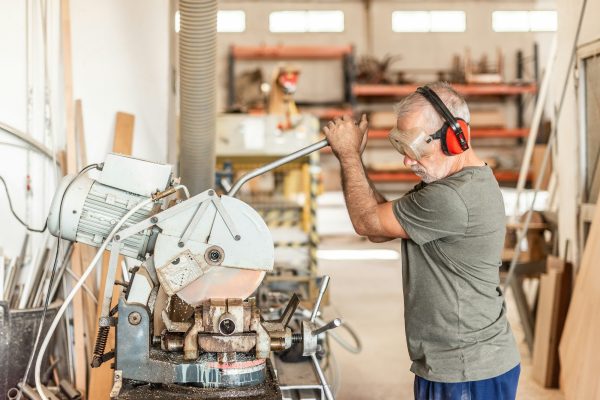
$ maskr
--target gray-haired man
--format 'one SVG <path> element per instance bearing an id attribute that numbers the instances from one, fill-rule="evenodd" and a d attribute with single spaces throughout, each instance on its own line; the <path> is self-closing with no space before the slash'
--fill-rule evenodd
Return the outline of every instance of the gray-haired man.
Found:
<path id="1" fill-rule="evenodd" d="M 358 125 L 349 117 L 330 122 L 324 130 L 330 144 L 341 165 L 344 196 L 355 231 L 376 243 L 402 237 L 402 262 L 407 344 L 412 362 L 411 372 L 415 373 L 415 398 L 420 400 L 515 399 L 520 369 L 520 357 L 507 319 L 504 298 L 499 285 L 499 271 L 505 231 L 505 218 L 503 200 L 496 180 L 491 170 L 470 147 L 468 122 L 470 117 L 467 105 L 463 98 L 446 83 L 436 83 L 420 88 L 397 105 L 397 126 L 390 134 L 391 143 L 404 155 L 404 164 L 423 180 L 402 198 L 389 202 L 373 188 L 360 159 L 366 138 L 367 121 L 364 115 Z"/>

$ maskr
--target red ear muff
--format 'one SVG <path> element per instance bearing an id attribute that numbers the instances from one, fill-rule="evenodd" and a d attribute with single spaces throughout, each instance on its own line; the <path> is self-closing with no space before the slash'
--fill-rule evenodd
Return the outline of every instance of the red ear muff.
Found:
<path id="1" fill-rule="evenodd" d="M 451 128 L 450 124 L 446 122 L 442 129 L 442 134 L 440 138 L 441 142 L 442 149 L 445 154 L 450 156 L 460 154 L 464 152 L 463 147 L 462 147 L 455 131 Z M 467 143 L 470 141 L 469 134 L 469 127 L 467 122 L 460 118 L 456 118 L 457 122 L 461 128 L 464 135 Z M 468 144 L 467 147 L 468 150 Z"/>

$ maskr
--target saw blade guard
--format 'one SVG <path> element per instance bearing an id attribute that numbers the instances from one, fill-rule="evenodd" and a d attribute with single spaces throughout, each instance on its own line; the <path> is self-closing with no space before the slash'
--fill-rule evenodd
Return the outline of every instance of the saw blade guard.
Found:
<path id="1" fill-rule="evenodd" d="M 161 231 L 157 238 L 154 250 L 154 261 L 159 280 L 170 296 L 176 294 L 184 301 L 195 306 L 210 298 L 247 298 L 257 289 L 267 272 L 273 270 L 274 258 L 274 246 L 271 233 L 261 216 L 250 206 L 242 201 L 232 197 L 215 195 L 203 202 L 157 224 Z M 186 240 L 182 241 L 187 229 L 192 229 Z M 190 227 L 191 221 L 195 221 L 195 227 Z"/>

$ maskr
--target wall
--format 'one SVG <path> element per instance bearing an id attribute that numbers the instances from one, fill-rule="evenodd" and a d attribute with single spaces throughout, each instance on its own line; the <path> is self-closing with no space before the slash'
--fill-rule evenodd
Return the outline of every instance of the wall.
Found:
<path id="1" fill-rule="evenodd" d="M 559 117 L 557 136 L 557 154 L 559 198 L 559 223 L 561 244 L 560 248 L 562 253 L 565 241 L 569 240 L 571 244 L 568 259 L 577 261 L 581 255 L 577 253 L 578 243 L 577 225 L 578 217 L 578 204 L 580 200 L 580 178 L 579 165 L 581 141 L 577 132 L 578 110 L 577 96 L 573 70 L 569 70 L 569 60 L 578 22 L 580 10 L 583 0 L 558 0 L 557 9 L 560 16 L 558 32 L 558 57 L 555 69 L 554 90 L 554 105 L 558 107 L 560 96 L 565 80 L 568 79 L 567 89 L 562 112 Z M 600 39 L 600 26 L 594 17 L 600 15 L 600 1 L 588 0 L 580 35 L 577 45 L 579 46 Z"/>
<path id="2" fill-rule="evenodd" d="M 115 116 L 116 111 L 124 111 L 136 115 L 133 155 L 165 162 L 167 153 L 168 27 L 168 1 L 130 0 L 126 1 L 112 0 L 101 1 L 80 0 L 71 2 L 73 77 L 74 98 L 82 99 L 88 162 L 101 162 L 112 146 Z M 27 79 L 25 1 L 0 0 L 0 107 L 0 120 L 24 131 L 28 130 L 26 112 L 27 108 L 26 83 Z M 49 79 L 53 110 L 53 132 L 44 133 L 43 82 L 43 53 L 38 2 L 34 0 L 36 13 L 31 25 L 35 29 L 33 58 L 30 67 L 35 78 L 32 136 L 50 146 L 54 143 L 58 149 L 63 148 L 64 139 L 63 90 L 59 41 L 59 1 L 47 1 L 52 22 L 49 26 Z M 0 175 L 8 180 L 16 211 L 23 216 L 30 214 L 33 226 L 42 226 L 55 186 L 54 174 L 50 163 L 33 154 L 31 158 L 32 194 L 29 207 L 26 207 L 24 186 L 27 161 L 26 152 L 18 148 L 0 145 Z M 25 231 L 10 215 L 4 194 L 0 192 L 0 220 L 3 228 L 0 232 L 0 245 L 9 256 L 16 256 Z M 16 142 L 4 133 L 0 133 L 0 142 Z"/>

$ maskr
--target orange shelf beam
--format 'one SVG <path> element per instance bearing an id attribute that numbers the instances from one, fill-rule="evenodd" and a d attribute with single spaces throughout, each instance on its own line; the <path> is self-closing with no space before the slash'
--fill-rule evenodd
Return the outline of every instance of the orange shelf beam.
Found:
<path id="1" fill-rule="evenodd" d="M 529 133 L 529 129 L 525 128 L 519 129 L 488 128 L 473 128 L 471 132 L 473 138 L 518 138 L 527 137 Z M 389 130 L 383 129 L 374 129 L 369 131 L 369 138 L 374 139 L 388 139 Z"/>
<path id="2" fill-rule="evenodd" d="M 533 93 L 537 92 L 537 84 L 524 84 L 520 85 L 514 84 L 453 84 L 453 88 L 463 95 L 468 96 L 503 96 Z M 399 97 L 406 96 L 414 92 L 419 85 L 415 84 L 398 85 L 356 84 L 353 87 L 353 91 L 356 96 L 390 96 Z"/>
<path id="3" fill-rule="evenodd" d="M 377 171 L 369 171 L 369 177 L 374 182 L 416 182 L 420 181 L 420 177 L 409 171 L 399 171 L 395 172 Z M 519 171 L 499 170 L 493 172 L 498 182 L 516 182 L 518 179 Z M 529 174 L 526 181 L 531 181 L 531 174 Z"/>
<path id="4" fill-rule="evenodd" d="M 281 59 L 341 59 L 346 55 L 352 53 L 352 46 L 347 45 L 343 46 L 230 46 L 230 53 L 234 58 L 239 59 L 253 60 L 260 59 L 270 59 L 274 60 Z"/>

